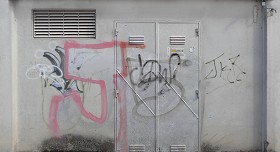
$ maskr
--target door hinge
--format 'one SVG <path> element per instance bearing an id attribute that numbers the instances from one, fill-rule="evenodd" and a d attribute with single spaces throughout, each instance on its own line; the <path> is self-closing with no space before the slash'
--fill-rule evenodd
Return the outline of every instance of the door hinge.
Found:
<path id="1" fill-rule="evenodd" d="M 199 90 L 195 90 L 196 95 L 199 100 Z"/>
<path id="2" fill-rule="evenodd" d="M 195 29 L 196 36 L 199 36 L 199 29 Z"/>
<path id="3" fill-rule="evenodd" d="M 114 31 L 114 36 L 117 36 L 119 31 L 116 29 Z"/>
<path id="4" fill-rule="evenodd" d="M 115 91 L 114 89 L 115 98 L 117 98 L 119 93 L 119 90 L 117 88 Z"/>

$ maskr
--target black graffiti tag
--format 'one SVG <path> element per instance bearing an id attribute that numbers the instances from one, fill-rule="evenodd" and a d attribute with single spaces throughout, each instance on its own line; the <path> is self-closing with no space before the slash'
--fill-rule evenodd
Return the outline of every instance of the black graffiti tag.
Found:
<path id="1" fill-rule="evenodd" d="M 226 79 L 229 83 L 239 82 L 237 81 L 242 81 L 241 76 L 241 75 L 245 75 L 246 73 L 237 63 L 237 61 L 240 56 L 240 54 L 237 55 L 237 56 L 229 58 L 228 59 L 230 65 L 229 65 L 221 60 L 221 59 L 224 54 L 224 53 L 217 57 L 205 63 L 207 65 L 211 65 L 212 67 L 212 69 L 208 73 L 205 78 L 206 79 L 222 78 L 222 77 L 225 73 Z"/>
<path id="2" fill-rule="evenodd" d="M 162 97 L 165 100 L 170 100 L 170 102 L 167 102 L 169 106 L 161 109 L 161 112 L 156 114 L 158 116 L 162 116 L 167 114 L 177 108 L 180 104 L 182 99 L 186 100 L 186 93 L 184 86 L 178 81 L 176 77 L 180 67 L 183 66 L 181 58 L 178 54 L 173 54 L 166 60 L 160 60 L 162 61 L 154 60 L 143 60 L 139 53 L 137 59 L 129 58 L 126 60 L 130 61 L 134 61 L 134 64 L 129 71 L 129 77 L 133 88 L 137 90 L 141 97 L 142 94 L 143 100 L 146 103 L 156 102 L 156 98 Z M 133 96 L 136 104 L 133 108 L 132 112 L 139 116 L 146 117 L 154 117 L 154 115 L 147 115 L 143 113 L 139 112 L 141 110 L 138 110 L 143 103 L 144 102 L 139 102 L 138 96 Z M 153 93 L 153 89 L 155 81 L 160 82 L 156 84 L 158 84 L 160 89 L 158 90 L 156 94 Z M 174 93 L 174 86 L 179 94 Z"/>
<path id="3" fill-rule="evenodd" d="M 137 86 L 140 87 L 144 85 L 145 85 L 144 89 L 142 90 L 146 90 L 149 86 L 151 81 L 152 82 L 158 80 L 161 84 L 162 80 L 164 83 L 166 78 L 167 82 L 165 83 L 172 83 L 172 79 L 176 79 L 176 75 L 179 67 L 181 63 L 181 59 L 179 55 L 177 54 L 172 54 L 169 59 L 168 62 L 168 68 L 162 68 L 162 65 L 156 60 L 147 60 L 143 65 L 143 62 L 140 54 L 138 54 L 138 61 L 139 67 L 134 67 L 136 68 L 131 69 L 130 74 L 130 79 L 132 84 Z M 134 80 L 134 72 L 138 71 L 136 70 L 140 70 L 138 77 L 138 80 Z"/>

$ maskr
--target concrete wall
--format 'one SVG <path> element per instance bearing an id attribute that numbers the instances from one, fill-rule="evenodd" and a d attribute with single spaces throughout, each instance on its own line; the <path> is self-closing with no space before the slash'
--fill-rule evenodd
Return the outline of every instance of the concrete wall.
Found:
<path id="1" fill-rule="evenodd" d="M 12 140 L 13 142 L 12 133 L 12 84 L 11 86 L 12 79 L 11 56 L 12 58 L 11 47 L 11 27 L 10 29 L 11 21 L 11 14 L 9 2 L 8 0 L 4 0 L 0 2 L 0 11 L 1 9 L 0 18 L 0 23 L 1 21 L 0 28 L 1 33 L 0 40 L 0 44 L 1 48 L 0 55 L 0 69 L 1 73 L 3 73 L 1 80 L 0 94 L 1 100 L 0 99 L 1 105 L 0 110 L 2 114 L 1 113 L 0 120 L 1 121 L 0 130 L 1 130 L 0 137 L 2 139 L 0 142 L 1 151 L 6 151 L 4 152 L 12 151 Z"/>
<path id="2" fill-rule="evenodd" d="M 0 118 L 8 125 L 2 129 L 7 131 L 2 135 L 11 139 L 9 140 L 1 141 L 1 149 L 11 151 L 11 141 L 14 141 L 13 147 L 18 151 L 33 150 L 45 144 L 50 145 L 56 140 L 49 140 L 55 132 L 48 122 L 50 102 L 54 96 L 60 93 L 52 87 L 45 88 L 42 79 L 30 80 L 25 75 L 27 70 L 40 63 L 49 64 L 48 60 L 34 57 L 34 52 L 40 50 L 53 52 L 54 47 L 58 45 L 64 47 L 66 41 L 74 40 L 82 44 L 95 44 L 105 42 L 111 42 L 114 38 L 112 34 L 114 29 L 114 20 L 156 20 L 179 21 L 200 21 L 200 73 L 201 83 L 200 102 L 204 103 L 202 118 L 202 143 L 210 148 L 215 147 L 221 150 L 233 151 L 242 150 L 256 150 L 261 148 L 261 124 L 262 74 L 261 66 L 262 60 L 262 30 L 260 6 L 258 2 L 252 1 L 216 1 L 212 0 L 188 1 L 134 1 L 92 1 L 86 0 L 77 2 L 73 0 L 57 1 L 46 1 L 18 0 L 12 1 L 14 17 L 8 18 L 0 17 L 8 20 L 6 24 L 1 24 L 1 28 L 5 27 L 14 31 L 13 41 L 10 46 L 5 37 L 1 36 L 4 49 L 13 51 L 0 52 L 8 58 L 2 60 L 3 71 L 10 74 L 5 74 L 3 89 L 1 98 L 11 101 L 3 103 L 7 117 Z M 31 10 L 35 8 L 92 8 L 97 9 L 97 39 L 33 39 L 32 34 L 32 21 Z M 63 139 L 68 140 L 76 140 L 68 134 L 78 134 L 77 140 L 85 141 L 88 134 L 94 139 L 101 139 L 109 144 L 114 136 L 114 105 L 112 75 L 101 74 L 96 77 L 101 78 L 108 84 L 106 91 L 108 102 L 106 122 L 99 124 L 80 117 L 79 112 L 75 105 L 67 102 L 60 108 L 59 118 L 60 135 L 66 134 Z M 97 115 L 102 113 L 101 102 L 97 102 L 93 104 L 84 105 L 85 109 Z M 102 90 L 93 84 L 89 97 L 95 96 L 96 101 L 101 101 Z M 1 7 L 9 13 L 9 1 L 0 1 Z M 13 109 L 14 133 L 12 137 L 12 114 Z M 104 50 L 109 54 L 115 50 L 112 48 Z M 2 30 L 6 36 L 10 34 L 9 30 Z M 216 76 L 213 59 L 215 59 L 217 71 Z M 12 61 L 9 54 L 3 54 L 13 52 Z M 273 132 L 269 133 L 269 140 L 272 136 Z M 16 21 L 10 23 L 11 18 Z M 11 85 L 15 88 L 11 92 Z M 173 9 L 177 11 L 166 11 Z M 270 115 L 277 113 L 273 111 Z M 14 93 L 13 97 L 9 92 Z M 276 56 L 272 53 L 271 57 Z"/>

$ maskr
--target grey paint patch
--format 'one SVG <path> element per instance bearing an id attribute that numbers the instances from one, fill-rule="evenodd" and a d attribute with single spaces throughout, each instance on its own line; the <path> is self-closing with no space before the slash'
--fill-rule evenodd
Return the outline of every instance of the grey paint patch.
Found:
<path id="1" fill-rule="evenodd" d="M 110 152 L 114 151 L 114 140 L 109 138 L 101 137 L 86 137 L 79 135 L 68 134 L 60 137 L 53 137 L 42 142 L 42 143 L 39 147 L 39 151 L 48 152 L 48 151 L 55 152 L 67 151 L 76 152 L 81 151 L 100 152 Z"/>

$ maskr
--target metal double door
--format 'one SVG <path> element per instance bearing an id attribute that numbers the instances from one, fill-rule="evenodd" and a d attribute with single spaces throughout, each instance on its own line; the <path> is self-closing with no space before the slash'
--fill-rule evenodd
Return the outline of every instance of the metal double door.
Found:
<path id="1" fill-rule="evenodd" d="M 199 105 L 198 92 L 199 70 L 199 27 L 198 23 L 157 22 L 116 22 L 115 72 L 116 99 L 115 118 L 115 123 L 116 151 L 133 152 L 190 152 L 199 151 Z"/>

